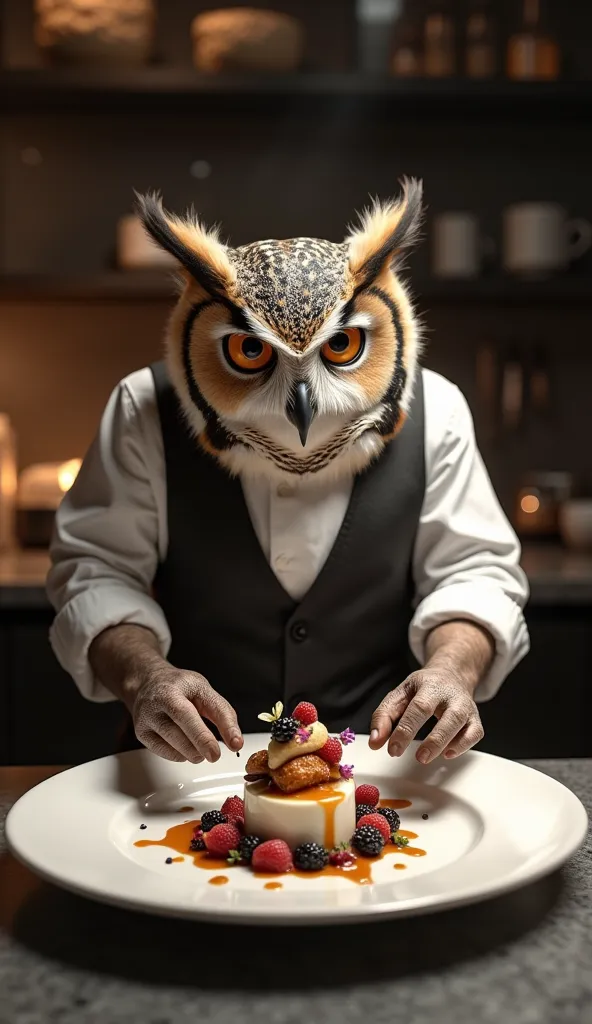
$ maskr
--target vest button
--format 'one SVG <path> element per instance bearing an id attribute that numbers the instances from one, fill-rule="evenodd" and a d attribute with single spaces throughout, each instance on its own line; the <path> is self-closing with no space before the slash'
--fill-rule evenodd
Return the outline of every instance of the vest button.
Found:
<path id="1" fill-rule="evenodd" d="M 293 640 L 297 642 L 302 642 L 308 638 L 308 628 L 305 622 L 300 621 L 293 624 L 291 628 L 291 635 Z"/>

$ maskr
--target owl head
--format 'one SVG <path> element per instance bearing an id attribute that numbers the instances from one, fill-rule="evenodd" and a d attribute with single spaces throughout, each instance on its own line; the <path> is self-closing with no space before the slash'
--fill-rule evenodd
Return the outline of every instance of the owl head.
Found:
<path id="1" fill-rule="evenodd" d="M 139 211 L 145 227 L 154 240 L 177 259 L 181 269 L 182 290 L 168 327 L 167 356 L 168 370 L 190 425 L 200 444 L 232 472 L 298 476 L 360 472 L 402 428 L 411 393 L 419 347 L 417 325 L 410 300 L 395 270 L 401 253 L 415 241 L 421 216 L 422 183 L 404 179 L 401 197 L 367 209 L 342 243 L 309 238 L 258 241 L 234 249 L 222 243 L 217 231 L 205 228 L 194 215 L 181 219 L 165 211 L 159 198 L 151 194 L 139 197 Z"/>

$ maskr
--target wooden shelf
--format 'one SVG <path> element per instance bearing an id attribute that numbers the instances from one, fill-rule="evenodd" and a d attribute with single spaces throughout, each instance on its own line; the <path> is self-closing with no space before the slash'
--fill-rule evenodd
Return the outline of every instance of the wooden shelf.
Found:
<path id="1" fill-rule="evenodd" d="M 174 276 L 169 270 L 131 271 L 114 270 L 82 275 L 0 274 L 0 301 L 168 301 L 175 297 L 176 291 Z M 423 282 L 412 278 L 410 284 L 420 309 L 443 305 L 480 305 L 484 304 L 517 305 L 592 304 L 592 278 L 573 275 L 542 282 L 525 282 L 496 278 L 486 278 L 467 282 L 432 280 Z"/>
<path id="2" fill-rule="evenodd" d="M 460 78 L 444 80 L 414 79 L 406 80 L 352 73 L 303 73 L 286 75 L 246 75 L 236 76 L 199 74 L 190 67 L 149 66 L 143 69 L 99 72 L 81 69 L 17 69 L 0 71 L 0 109 L 33 111 L 51 109 L 108 109 L 117 112 L 122 106 L 141 105 L 144 101 L 193 105 L 198 98 L 261 101 L 311 99 L 338 99 L 385 102 L 396 113 L 414 113 L 417 109 L 454 112 L 471 110 L 483 114 L 498 111 L 517 116 L 523 113 L 557 114 L 588 113 L 592 110 L 592 82 L 513 83 L 502 79 L 483 82 L 473 82 Z"/>
<path id="3" fill-rule="evenodd" d="M 172 299 L 176 293 L 174 277 L 170 270 L 162 271 L 153 270 L 147 271 L 120 271 L 115 270 L 90 274 L 76 275 L 10 274 L 0 275 L 0 299 L 19 301 L 142 301 L 164 301 Z"/>
<path id="4" fill-rule="evenodd" d="M 472 281 L 465 281 L 433 279 L 422 283 L 411 280 L 412 290 L 422 305 L 463 304 L 540 305 L 549 305 L 571 303 L 592 303 L 592 276 L 566 275 L 539 281 L 524 281 L 503 277 L 482 278 Z"/>

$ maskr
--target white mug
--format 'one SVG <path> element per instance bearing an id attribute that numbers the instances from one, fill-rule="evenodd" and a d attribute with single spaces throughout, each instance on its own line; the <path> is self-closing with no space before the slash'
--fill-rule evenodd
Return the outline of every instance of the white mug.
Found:
<path id="1" fill-rule="evenodd" d="M 433 272 L 437 277 L 452 279 L 464 279 L 477 277 L 480 271 L 483 247 L 479 234 L 479 227 L 477 218 L 469 212 L 446 212 L 435 217 L 433 224 L 432 266 Z"/>
<path id="2" fill-rule="evenodd" d="M 583 218 L 568 219 L 566 211 L 559 204 L 548 202 L 517 203 L 506 208 L 503 217 L 503 257 L 505 269 L 512 273 L 525 276 L 544 277 L 552 273 L 566 269 L 570 262 L 585 253 L 592 244 L 592 225 Z"/>
<path id="3" fill-rule="evenodd" d="M 129 214 L 120 218 L 117 224 L 117 261 L 119 266 L 128 269 L 155 267 L 176 266 L 176 261 L 173 256 L 159 247 L 146 232 L 139 217 L 133 214 Z"/>

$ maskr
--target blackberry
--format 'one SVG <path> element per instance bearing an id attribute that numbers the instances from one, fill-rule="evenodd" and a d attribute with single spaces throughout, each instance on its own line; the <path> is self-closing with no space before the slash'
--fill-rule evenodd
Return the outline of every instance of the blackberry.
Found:
<path id="1" fill-rule="evenodd" d="M 377 856 L 382 850 L 385 844 L 384 839 L 379 830 L 373 826 L 369 825 L 365 825 L 357 829 L 353 834 L 351 844 L 360 853 L 365 856 Z"/>
<path id="2" fill-rule="evenodd" d="M 201 830 L 204 832 L 208 832 L 215 826 L 219 824 L 223 824 L 227 822 L 227 816 L 218 810 L 212 810 L 204 813 L 201 818 Z"/>
<path id="3" fill-rule="evenodd" d="M 329 859 L 329 855 L 326 849 L 317 843 L 309 842 L 300 845 L 294 851 L 293 856 L 295 867 L 301 870 L 308 871 L 315 871 L 322 870 L 327 864 Z"/>
<path id="4" fill-rule="evenodd" d="M 356 822 L 360 820 L 361 817 L 375 813 L 376 813 L 376 808 L 370 805 L 366 804 L 360 804 L 356 806 Z"/>
<path id="5" fill-rule="evenodd" d="M 394 809 L 386 807 L 382 808 L 377 808 L 378 813 L 385 817 L 389 824 L 392 833 L 398 831 L 400 826 L 400 817 Z"/>
<path id="6" fill-rule="evenodd" d="M 204 839 L 200 836 L 194 836 L 190 842 L 190 850 L 194 852 L 205 850 L 206 848 Z"/>
<path id="7" fill-rule="evenodd" d="M 288 742 L 293 739 L 296 734 L 299 725 L 296 719 L 292 717 L 283 717 L 273 722 L 271 726 L 271 735 L 274 740 L 281 743 Z"/>
<path id="8" fill-rule="evenodd" d="M 253 853 L 256 847 L 260 845 L 263 841 L 261 838 L 253 835 L 247 835 L 241 839 L 238 845 L 238 850 L 241 860 L 246 863 L 250 863 L 252 858 Z"/>

